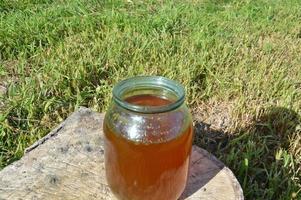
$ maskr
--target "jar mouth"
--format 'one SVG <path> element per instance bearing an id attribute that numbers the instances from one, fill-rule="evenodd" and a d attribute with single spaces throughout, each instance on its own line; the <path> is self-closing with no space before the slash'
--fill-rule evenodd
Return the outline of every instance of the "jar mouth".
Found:
<path id="1" fill-rule="evenodd" d="M 135 77 L 129 78 L 118 83 L 113 89 L 113 101 L 118 105 L 128 110 L 141 113 L 159 113 L 171 111 L 177 108 L 183 104 L 185 99 L 185 91 L 182 85 L 177 82 L 167 78 L 159 76 L 139 76 Z M 127 102 L 126 99 L 130 97 L 136 96 L 137 95 L 150 95 L 165 99 L 171 102 L 161 106 L 149 106 L 139 105 Z"/>

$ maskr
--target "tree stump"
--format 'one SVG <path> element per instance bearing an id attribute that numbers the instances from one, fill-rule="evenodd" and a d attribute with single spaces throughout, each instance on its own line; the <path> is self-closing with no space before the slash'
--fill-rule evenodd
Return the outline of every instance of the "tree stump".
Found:
<path id="1" fill-rule="evenodd" d="M 25 155 L 20 160 L 13 163 L 0 171 L 0 200 L 12 200 L 16 199 L 33 200 L 43 199 L 68 200 L 76 199 L 83 200 L 91 200 L 95 199 L 110 200 L 115 199 L 106 183 L 104 167 L 104 157 L 102 123 L 104 115 L 92 111 L 86 108 L 81 108 L 46 136 L 35 143 L 25 151 Z M 231 171 L 213 156 L 206 151 L 193 145 L 190 174 L 186 189 L 180 200 L 243 200 L 243 192 L 237 180 Z"/>

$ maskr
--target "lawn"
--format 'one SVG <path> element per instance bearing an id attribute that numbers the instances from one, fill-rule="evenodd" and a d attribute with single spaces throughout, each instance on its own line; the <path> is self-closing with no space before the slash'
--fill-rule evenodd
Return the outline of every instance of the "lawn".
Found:
<path id="1" fill-rule="evenodd" d="M 49 0 L 0 0 L 0 85 L 2 89 L 0 93 L 0 169 L 21 157 L 25 148 L 47 133 L 80 106 L 86 106 L 100 112 L 105 111 L 108 106 L 113 85 L 124 78 L 139 75 L 162 75 L 179 81 L 185 86 L 187 93 L 187 102 L 194 114 L 196 133 L 195 143 L 211 152 L 231 168 L 242 185 L 246 199 L 280 200 L 285 199 L 301 199 L 301 0 L 233 0 L 145 1 Z"/>

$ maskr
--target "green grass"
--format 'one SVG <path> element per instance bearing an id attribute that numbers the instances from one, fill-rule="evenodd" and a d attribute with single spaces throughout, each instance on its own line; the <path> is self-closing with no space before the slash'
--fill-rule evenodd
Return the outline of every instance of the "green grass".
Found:
<path id="1" fill-rule="evenodd" d="M 0 98 L 5 106 L 0 107 L 0 168 L 4 167 L 22 156 L 25 148 L 46 134 L 79 106 L 86 106 L 98 111 L 105 111 L 110 101 L 110 96 L 113 85 L 124 78 L 139 75 L 161 75 L 177 80 L 183 84 L 187 91 L 187 103 L 197 114 L 204 112 L 204 104 L 213 109 L 222 105 L 228 109 L 231 122 L 227 126 L 221 140 L 213 138 L 217 145 L 212 152 L 232 169 L 242 185 L 246 199 L 301 199 L 301 30 L 301 2 L 297 0 L 224 0 L 182 1 L 145 1 L 45 0 L 41 1 L 33 0 L 0 0 L 0 84 L 6 83 L 9 91 Z M 206 149 L 209 144 L 206 136 L 202 135 L 196 143 Z"/>

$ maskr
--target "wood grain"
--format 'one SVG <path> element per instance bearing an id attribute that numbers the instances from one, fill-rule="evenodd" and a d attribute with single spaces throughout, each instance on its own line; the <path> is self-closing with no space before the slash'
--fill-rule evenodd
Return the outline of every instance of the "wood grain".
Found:
<path id="1" fill-rule="evenodd" d="M 103 137 L 102 128 L 103 114 L 97 113 L 85 108 L 80 108 L 54 130 L 26 150 L 24 155 L 20 160 L 13 163 L 0 171 L 0 200 L 11 200 L 20 199 L 37 200 L 41 199 L 46 200 L 50 199 L 61 200 L 85 199 L 90 200 L 96 199 L 105 200 L 115 200 L 108 187 L 105 179 L 104 166 L 104 160 Z M 185 191 L 180 199 L 183 200 L 243 200 L 243 195 L 242 190 L 238 182 L 231 171 L 213 156 L 206 151 L 198 147 L 193 147 L 189 180 Z"/>

